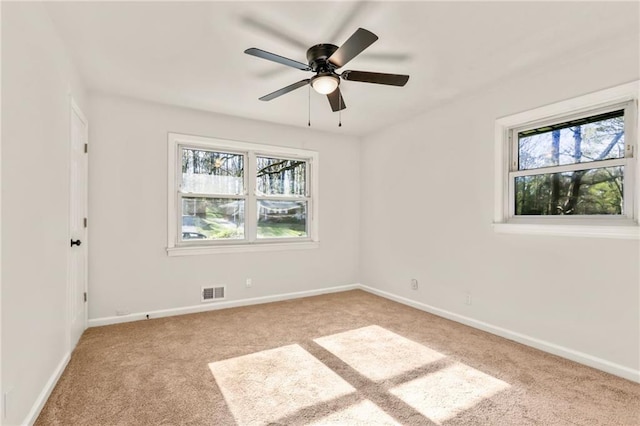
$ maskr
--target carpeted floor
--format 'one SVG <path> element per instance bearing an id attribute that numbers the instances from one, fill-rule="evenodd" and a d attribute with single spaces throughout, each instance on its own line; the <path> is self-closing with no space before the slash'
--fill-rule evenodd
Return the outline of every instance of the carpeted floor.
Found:
<path id="1" fill-rule="evenodd" d="M 83 335 L 67 367 L 35 425 L 365 425 L 640 425 L 640 385 L 358 290 L 289 301 L 88 329 Z"/>

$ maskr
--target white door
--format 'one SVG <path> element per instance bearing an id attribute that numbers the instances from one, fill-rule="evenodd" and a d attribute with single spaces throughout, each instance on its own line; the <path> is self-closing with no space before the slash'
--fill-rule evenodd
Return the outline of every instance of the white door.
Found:
<path id="1" fill-rule="evenodd" d="M 71 98 L 70 145 L 70 243 L 70 257 L 69 283 L 68 288 L 69 295 L 70 339 L 70 349 L 73 350 L 86 327 L 87 319 L 86 297 L 88 270 L 87 265 L 88 261 L 87 240 L 87 195 L 88 163 L 87 159 L 88 123 L 85 117 Z"/>

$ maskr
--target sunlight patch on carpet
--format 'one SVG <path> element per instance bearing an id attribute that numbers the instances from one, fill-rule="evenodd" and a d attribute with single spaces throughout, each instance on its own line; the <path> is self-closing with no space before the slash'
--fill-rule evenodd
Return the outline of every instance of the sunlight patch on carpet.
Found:
<path id="1" fill-rule="evenodd" d="M 439 424 L 451 418 L 484 400 L 509 387 L 507 383 L 463 364 L 458 363 L 428 375 L 403 384 L 391 389 L 390 393 L 398 397 L 419 412 L 431 420 Z"/>
<path id="2" fill-rule="evenodd" d="M 316 339 L 314 341 L 329 351 L 364 376 L 374 381 L 389 379 L 441 359 L 444 355 L 383 328 L 374 325 Z"/>
<path id="3" fill-rule="evenodd" d="M 343 426 L 347 425 L 352 426 L 392 426 L 401 425 L 372 402 L 368 400 L 364 400 L 343 410 L 338 411 L 326 417 L 314 422 L 308 424 L 308 426 L 323 426 L 328 425 Z"/>
<path id="4" fill-rule="evenodd" d="M 290 345 L 208 364 L 225 398 L 228 406 L 239 425 L 265 425 L 310 406 L 353 393 L 355 389 L 338 375 L 298 345 Z"/>

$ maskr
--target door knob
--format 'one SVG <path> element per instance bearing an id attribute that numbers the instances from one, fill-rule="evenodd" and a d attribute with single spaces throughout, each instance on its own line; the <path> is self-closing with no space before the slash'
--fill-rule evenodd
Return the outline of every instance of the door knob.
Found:
<path id="1" fill-rule="evenodd" d="M 74 241 L 72 238 L 70 244 L 72 248 L 75 245 L 80 246 L 81 244 L 81 240 L 78 240 L 80 239 Z"/>

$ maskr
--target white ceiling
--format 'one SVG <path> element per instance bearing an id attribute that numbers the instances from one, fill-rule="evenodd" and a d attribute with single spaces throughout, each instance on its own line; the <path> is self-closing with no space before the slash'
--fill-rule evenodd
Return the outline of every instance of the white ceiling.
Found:
<path id="1" fill-rule="evenodd" d="M 401 2 L 60 2 L 47 4 L 51 17 L 89 89 L 153 101 L 296 126 L 307 126 L 309 90 L 305 87 L 268 102 L 259 101 L 258 97 L 308 77 L 312 74 L 243 54 L 245 48 L 256 47 L 305 63 L 306 48 L 319 43 L 341 44 L 360 26 L 379 35 L 379 40 L 342 69 L 408 74 L 412 77 L 404 88 L 345 81 L 341 85 L 347 108 L 342 114 L 343 127 L 337 128 L 338 114 L 332 112 L 324 96 L 311 92 L 311 128 L 356 135 L 364 135 L 414 116 L 439 104 L 494 84 L 515 74 L 539 70 L 569 59 L 577 53 L 598 50 L 621 41 L 637 40 L 639 32 L 638 3 L 582 2 Z"/>

